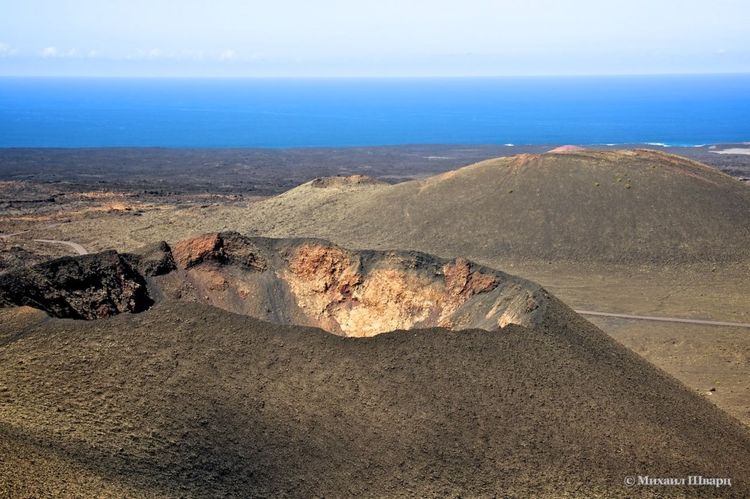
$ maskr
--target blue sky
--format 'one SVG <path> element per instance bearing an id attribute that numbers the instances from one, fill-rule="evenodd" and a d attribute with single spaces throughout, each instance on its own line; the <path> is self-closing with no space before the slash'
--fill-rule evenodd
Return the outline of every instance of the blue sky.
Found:
<path id="1" fill-rule="evenodd" d="M 121 76 L 465 76 L 695 73 L 750 72 L 750 0 L 559 0 L 469 0 L 457 1 L 435 0 L 289 0 L 259 1 L 221 0 L 0 0 L 0 75 Z"/>

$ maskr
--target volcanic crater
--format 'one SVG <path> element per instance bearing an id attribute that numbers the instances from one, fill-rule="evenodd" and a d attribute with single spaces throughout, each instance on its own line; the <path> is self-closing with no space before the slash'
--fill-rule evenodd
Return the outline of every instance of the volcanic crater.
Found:
<path id="1" fill-rule="evenodd" d="M 41 309 L 56 317 L 80 319 L 96 319 L 124 312 L 140 312 L 161 298 L 209 304 L 228 311 L 281 324 L 316 326 L 336 335 L 364 337 L 390 331 L 433 327 L 498 330 L 509 324 L 532 326 L 541 321 L 549 295 L 537 285 L 461 258 L 443 259 L 419 252 L 350 250 L 319 239 L 274 239 L 244 236 L 235 232 L 206 234 L 177 242 L 171 246 L 163 242 L 132 254 L 119 254 L 114 251 L 56 260 L 0 276 L 0 303 L 7 305 L 26 305 Z M 72 286 L 71 273 L 77 277 Z"/>

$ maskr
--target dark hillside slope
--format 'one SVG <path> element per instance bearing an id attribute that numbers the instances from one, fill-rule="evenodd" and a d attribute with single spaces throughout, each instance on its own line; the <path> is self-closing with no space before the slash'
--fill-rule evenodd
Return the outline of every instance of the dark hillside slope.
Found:
<path id="1" fill-rule="evenodd" d="M 22 308 L 0 310 L 0 324 L 13 324 L 13 334 L 0 333 L 0 489 L 14 497 L 51 496 L 267 496 L 403 496 L 418 497 L 475 496 L 563 497 L 716 496 L 712 487 L 623 487 L 626 475 L 732 477 L 733 487 L 718 491 L 728 497 L 750 496 L 750 435 L 740 424 L 612 340 L 554 299 L 543 324 L 533 329 L 510 325 L 501 332 L 428 330 L 390 333 L 370 338 L 343 338 L 310 328 L 274 325 L 199 304 L 163 301 L 144 313 L 86 322 L 47 318 Z"/>
<path id="2" fill-rule="evenodd" d="M 262 235 L 322 237 L 352 247 L 415 249 L 445 256 L 463 256 L 484 262 L 492 260 L 636 263 L 743 262 L 750 261 L 750 188 L 735 179 L 696 162 L 650 150 L 582 151 L 526 155 L 490 160 L 430 178 L 393 185 L 324 193 L 306 184 L 279 197 L 254 206 L 244 230 L 256 229 Z"/>

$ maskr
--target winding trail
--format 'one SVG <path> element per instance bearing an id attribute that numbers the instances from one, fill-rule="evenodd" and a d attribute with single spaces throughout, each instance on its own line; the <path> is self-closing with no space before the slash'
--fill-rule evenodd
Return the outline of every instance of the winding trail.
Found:
<path id="1" fill-rule="evenodd" d="M 648 316 L 610 313 L 582 310 L 575 310 L 576 313 L 583 315 L 620 318 L 627 319 L 653 321 L 670 322 L 718 326 L 739 327 L 750 328 L 750 323 L 741 323 L 718 321 L 691 319 L 666 317 Z"/>
<path id="2" fill-rule="evenodd" d="M 59 244 L 68 246 L 73 249 L 76 253 L 80 255 L 85 255 L 90 253 L 80 244 L 68 241 L 55 240 L 39 239 L 34 239 L 35 242 L 54 244 Z"/>

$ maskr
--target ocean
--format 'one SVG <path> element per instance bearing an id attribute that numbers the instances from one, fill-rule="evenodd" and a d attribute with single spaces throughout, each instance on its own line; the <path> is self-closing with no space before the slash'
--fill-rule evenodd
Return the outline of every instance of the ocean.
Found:
<path id="1" fill-rule="evenodd" d="M 750 141 L 750 75 L 696 76 L 565 77 L 442 79 L 156 79 L 0 78 L 0 147 L 120 147 L 135 146 L 186 147 L 331 147 L 412 144 L 614 144 L 657 143 L 679 146 Z"/>

